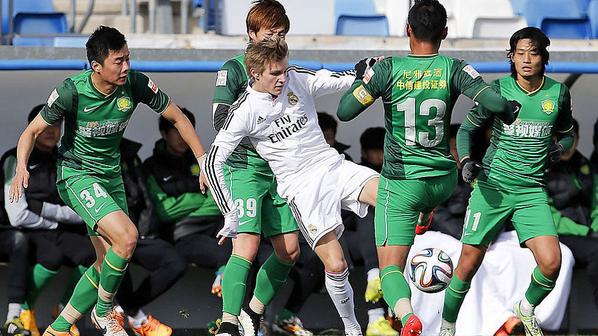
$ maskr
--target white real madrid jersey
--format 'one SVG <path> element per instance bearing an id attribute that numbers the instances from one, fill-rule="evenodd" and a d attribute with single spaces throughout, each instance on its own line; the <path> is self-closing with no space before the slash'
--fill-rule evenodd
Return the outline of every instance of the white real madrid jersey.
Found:
<path id="1" fill-rule="evenodd" d="M 214 197 L 223 214 L 227 214 L 235 210 L 232 199 L 225 183 L 222 165 L 244 137 L 248 137 L 261 157 L 267 161 L 277 179 L 279 194 L 288 200 L 292 198 L 311 177 L 310 173 L 323 165 L 331 165 L 344 158 L 336 150 L 328 145 L 318 124 L 315 99 L 320 96 L 346 90 L 351 86 L 355 78 L 352 72 L 337 73 L 326 70 L 314 71 L 294 66 L 287 68 L 287 80 L 280 95 L 275 97 L 268 93 L 258 92 L 249 87 L 231 107 L 228 118 L 214 140 L 206 159 L 204 168 Z"/>

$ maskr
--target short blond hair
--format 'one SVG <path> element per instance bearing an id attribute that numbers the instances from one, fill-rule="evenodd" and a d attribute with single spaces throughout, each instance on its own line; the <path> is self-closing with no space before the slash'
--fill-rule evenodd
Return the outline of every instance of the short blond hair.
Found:
<path id="1" fill-rule="evenodd" d="M 251 69 L 252 69 L 261 74 L 265 71 L 267 65 L 276 62 L 281 61 L 288 56 L 288 47 L 284 39 L 274 35 L 273 37 L 265 39 L 259 42 L 250 42 L 246 49 L 244 62 L 249 75 L 251 78 Z"/>

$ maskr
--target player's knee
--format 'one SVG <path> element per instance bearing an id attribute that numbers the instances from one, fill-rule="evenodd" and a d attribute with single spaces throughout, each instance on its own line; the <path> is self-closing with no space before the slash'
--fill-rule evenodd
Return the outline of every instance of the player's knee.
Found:
<path id="1" fill-rule="evenodd" d="M 473 277 L 477 271 L 481 264 L 483 259 L 479 257 L 477 253 L 468 252 L 464 251 L 460 260 L 459 259 L 458 271 L 457 271 L 459 278 L 465 281 L 470 281 Z"/>
<path id="2" fill-rule="evenodd" d="M 344 272 L 347 268 L 348 266 L 344 258 L 336 258 L 331 260 L 327 260 L 325 264 L 325 270 L 328 272 L 335 273 L 339 273 Z"/>
<path id="3" fill-rule="evenodd" d="M 557 250 L 557 253 L 548 253 L 542 257 L 542 258 L 539 262 L 539 267 L 541 272 L 546 276 L 553 279 L 557 278 L 560 270 L 561 264 L 561 257 Z"/>
<path id="4" fill-rule="evenodd" d="M 138 234 L 136 229 L 134 226 L 133 229 L 126 230 L 123 235 L 119 237 L 115 242 L 114 240 L 112 246 L 115 252 L 122 257 L 128 259 L 132 256 L 136 246 L 138 238 Z"/>
<path id="5" fill-rule="evenodd" d="M 299 258 L 300 254 L 300 250 L 298 244 L 295 246 L 290 246 L 286 247 L 283 251 L 275 251 L 276 255 L 278 258 L 280 260 L 287 263 L 295 263 Z"/>

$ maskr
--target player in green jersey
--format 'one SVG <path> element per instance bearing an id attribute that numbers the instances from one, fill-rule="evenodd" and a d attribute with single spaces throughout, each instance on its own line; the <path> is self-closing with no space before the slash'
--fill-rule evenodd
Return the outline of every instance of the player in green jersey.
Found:
<path id="1" fill-rule="evenodd" d="M 57 186 L 61 197 L 85 222 L 97 256 L 97 262 L 86 271 L 79 281 L 69 302 L 57 318 L 45 332 L 44 336 L 70 335 L 69 328 L 94 306 L 91 314 L 92 322 L 104 335 L 123 336 L 128 335 L 119 323 L 112 303 L 137 242 L 137 231 L 127 214 L 127 206 L 120 168 L 120 155 L 119 146 L 125 129 L 136 106 L 142 102 L 173 123 L 200 161 L 205 158 L 205 151 L 193 127 L 177 106 L 144 74 L 130 70 L 129 52 L 124 35 L 114 28 L 100 26 L 90 37 L 86 45 L 87 54 L 91 69 L 65 80 L 51 93 L 45 106 L 23 132 L 18 142 L 16 171 L 9 193 L 10 201 L 18 200 L 28 184 L 27 162 L 36 137 L 52 124 L 63 119 L 65 124 L 59 151 Z M 200 188 L 205 192 L 205 184 L 201 181 Z"/>
<path id="2" fill-rule="evenodd" d="M 275 178 L 267 162 L 260 157 L 248 140 L 244 140 L 231 155 L 225 167 L 226 179 L 238 209 L 240 225 L 237 238 L 233 240 L 233 250 L 222 277 L 223 317 L 219 333 L 235 334 L 244 299 L 248 274 L 260 246 L 261 234 L 270 239 L 275 251 L 260 268 L 257 275 L 254 294 L 246 310 L 251 320 L 251 325 L 242 319 L 245 335 L 255 334 L 265 309 L 286 279 L 299 255 L 297 224 L 286 202 L 277 194 Z M 213 99 L 213 116 L 215 129 L 219 130 L 227 118 L 229 109 L 246 89 L 249 77 L 244 62 L 245 55 L 241 54 L 226 62 L 217 74 Z M 254 2 L 247 15 L 246 24 L 250 41 L 259 41 L 276 35 L 284 38 L 290 27 L 290 23 L 283 6 L 275 0 L 262 0 Z M 304 329 L 298 323 L 297 328 Z"/>
<path id="3" fill-rule="evenodd" d="M 458 132 L 457 143 L 463 178 L 469 183 L 479 174 L 469 201 L 461 240 L 463 245 L 459 261 L 445 297 L 440 335 L 447 336 L 455 335 L 455 325 L 460 307 L 469 288 L 471 281 L 482 261 L 489 244 L 500 232 L 506 221 L 511 220 L 516 230 L 521 244 L 527 246 L 533 253 L 538 265 L 533 271 L 530 284 L 523 299 L 517 302 L 514 309 L 517 316 L 524 324 L 526 335 L 543 335 L 534 314 L 534 309 L 553 289 L 559 272 L 561 261 L 559 242 L 544 187 L 543 176 L 547 161 L 556 164 L 562 153 L 570 148 L 573 143 L 571 101 L 568 87 L 544 75 L 549 56 L 547 48 L 551 42 L 542 31 L 533 27 L 527 27 L 515 32 L 510 39 L 509 59 L 511 64 L 511 75 L 497 80 L 492 83 L 504 98 L 518 100 L 522 105 L 518 118 L 511 126 L 495 118 L 491 120 L 493 131 L 491 142 L 481 165 L 471 160 L 469 156 L 472 133 L 486 121 L 492 118 L 485 107 L 479 106 L 470 111 Z"/>
<path id="4" fill-rule="evenodd" d="M 411 53 L 404 57 L 390 57 L 376 63 L 361 80 L 357 80 L 341 100 L 337 114 L 342 121 L 351 120 L 373 103 L 376 98 L 382 97 L 384 105 L 386 134 L 383 165 L 379 184 L 375 215 L 375 233 L 384 298 L 403 323 L 402 335 L 418 335 L 422 328 L 421 322 L 413 313 L 410 301 L 410 289 L 403 275 L 407 255 L 414 240 L 416 224 L 421 213 L 428 214 L 437 206 L 449 198 L 457 182 L 456 163 L 449 151 L 449 132 L 452 109 L 458 96 L 463 94 L 476 101 L 508 123 L 514 122 L 517 102 L 508 102 L 486 84 L 476 70 L 465 62 L 438 54 L 441 42 L 447 35 L 447 16 L 445 8 L 436 0 L 421 0 L 415 2 L 408 15 L 407 33 L 409 37 Z"/>

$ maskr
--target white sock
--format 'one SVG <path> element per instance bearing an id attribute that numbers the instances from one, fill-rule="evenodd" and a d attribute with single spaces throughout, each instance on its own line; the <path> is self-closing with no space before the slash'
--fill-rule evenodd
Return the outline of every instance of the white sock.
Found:
<path id="1" fill-rule="evenodd" d="M 21 304 L 19 303 L 10 303 L 9 302 L 8 307 L 6 322 L 8 322 L 17 317 L 19 317 L 21 310 Z"/>
<path id="2" fill-rule="evenodd" d="M 456 326 L 456 323 L 449 322 L 443 319 L 442 318 L 441 326 L 441 330 L 444 329 L 446 329 L 455 330 Z"/>
<path id="3" fill-rule="evenodd" d="M 384 309 L 382 308 L 377 308 L 373 309 L 369 309 L 368 312 L 368 323 L 373 323 L 380 319 L 380 318 L 384 318 Z"/>
<path id="4" fill-rule="evenodd" d="M 368 282 L 380 277 L 380 275 L 379 268 L 373 268 L 368 271 L 367 272 L 367 280 Z"/>
<path id="5" fill-rule="evenodd" d="M 129 323 L 131 323 L 135 328 L 139 328 L 147 321 L 147 317 L 145 313 L 144 313 L 142 309 L 139 309 L 135 316 L 130 316 L 129 319 Z"/>
<path id="6" fill-rule="evenodd" d="M 239 324 L 238 317 L 229 313 L 223 312 L 222 319 L 222 323 L 227 322 L 232 324 L 237 325 Z"/>
<path id="7" fill-rule="evenodd" d="M 263 315 L 265 311 L 266 307 L 263 303 L 258 300 L 254 295 L 251 299 L 249 303 L 249 308 L 255 313 L 260 314 L 258 315 Z"/>
<path id="8" fill-rule="evenodd" d="M 361 332 L 361 328 L 356 318 L 353 299 L 353 291 L 348 279 L 349 272 L 347 268 L 343 272 L 337 273 L 325 272 L 325 282 L 326 288 L 345 326 L 345 332 L 353 334 L 357 331 Z"/>
<path id="9" fill-rule="evenodd" d="M 531 316 L 534 314 L 535 306 L 530 303 L 529 302 L 525 296 L 524 297 L 520 302 L 520 306 L 519 307 L 522 314 L 526 316 Z"/>
<path id="10" fill-rule="evenodd" d="M 411 307 L 410 299 L 406 298 L 400 298 L 396 303 L 394 309 L 394 311 L 397 317 L 401 320 L 408 314 L 413 312 L 412 305 Z"/>

